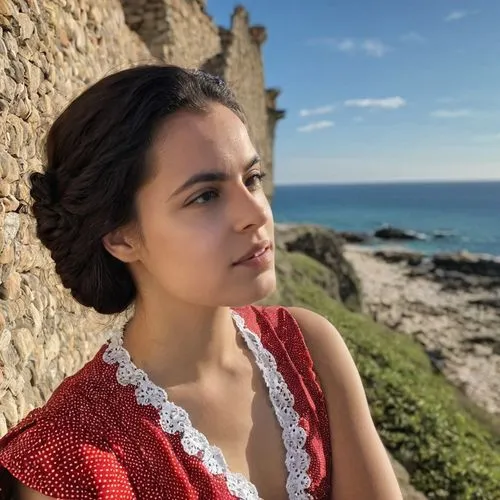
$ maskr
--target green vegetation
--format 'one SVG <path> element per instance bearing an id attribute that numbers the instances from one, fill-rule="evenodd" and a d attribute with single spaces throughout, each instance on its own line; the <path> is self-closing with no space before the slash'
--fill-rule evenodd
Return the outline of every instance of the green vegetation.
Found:
<path id="1" fill-rule="evenodd" d="M 407 336 L 396 333 L 375 323 L 365 316 L 351 312 L 327 295 L 322 284 L 329 271 L 320 264 L 301 254 L 280 252 L 277 257 L 279 286 L 277 294 L 266 302 L 307 307 L 327 317 L 341 332 L 352 353 L 364 382 L 375 423 L 388 450 L 410 473 L 412 485 L 432 499 L 500 500 L 500 433 L 495 432 L 493 425 L 488 425 L 461 402 L 455 390 L 439 375 L 434 372 L 423 349 Z"/>

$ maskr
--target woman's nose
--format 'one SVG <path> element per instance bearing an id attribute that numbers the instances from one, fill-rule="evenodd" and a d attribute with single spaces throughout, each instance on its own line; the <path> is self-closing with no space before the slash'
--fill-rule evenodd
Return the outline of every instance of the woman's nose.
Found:
<path id="1" fill-rule="evenodd" d="M 271 217 L 271 212 L 269 203 L 263 191 L 252 193 L 245 187 L 245 193 L 238 196 L 234 201 L 234 205 L 231 209 L 236 230 L 240 232 L 249 229 L 256 229 L 261 227 L 268 223 Z"/>

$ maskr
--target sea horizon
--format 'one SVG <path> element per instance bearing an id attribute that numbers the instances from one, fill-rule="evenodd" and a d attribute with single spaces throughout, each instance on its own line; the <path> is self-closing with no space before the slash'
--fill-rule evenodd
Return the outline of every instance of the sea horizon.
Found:
<path id="1" fill-rule="evenodd" d="M 476 254 L 500 256 L 500 180 L 490 181 L 481 180 L 427 181 L 414 182 L 392 182 L 280 184 L 275 186 L 272 203 L 275 221 L 280 223 L 316 224 L 330 227 L 335 230 L 371 234 L 378 228 L 389 225 L 404 230 L 418 233 L 419 239 L 410 241 L 386 240 L 373 240 L 367 245 L 372 246 L 397 245 L 428 254 L 466 251 Z"/>
<path id="2" fill-rule="evenodd" d="M 429 179 L 431 180 L 419 179 L 373 180 L 361 181 L 327 181 L 293 182 L 275 183 L 274 188 L 283 187 L 296 187 L 319 186 L 361 186 L 384 185 L 415 184 L 419 185 L 440 184 L 482 184 L 487 183 L 500 184 L 500 178 L 493 179 L 453 179 L 449 180 L 445 179 Z"/>

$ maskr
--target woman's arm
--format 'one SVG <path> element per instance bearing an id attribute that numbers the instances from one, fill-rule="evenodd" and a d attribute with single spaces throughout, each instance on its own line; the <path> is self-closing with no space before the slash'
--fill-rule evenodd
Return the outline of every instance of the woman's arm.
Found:
<path id="1" fill-rule="evenodd" d="M 388 455 L 378 435 L 373 422 L 360 376 L 348 349 L 339 333 L 328 320 L 317 314 L 306 309 L 292 307 L 288 309 L 299 325 L 311 355 L 316 373 L 322 386 L 326 400 L 329 418 L 332 450 L 332 500 L 402 500 L 402 495 Z"/>

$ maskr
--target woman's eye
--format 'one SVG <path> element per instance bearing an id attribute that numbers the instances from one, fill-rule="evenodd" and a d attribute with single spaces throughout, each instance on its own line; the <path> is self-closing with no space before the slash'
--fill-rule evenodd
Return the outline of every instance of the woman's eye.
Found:
<path id="1" fill-rule="evenodd" d="M 202 193 L 198 196 L 188 203 L 188 205 L 203 205 L 208 203 L 220 197 L 220 193 L 217 191 L 212 189 L 206 191 Z M 259 189 L 262 185 L 262 181 L 266 174 L 262 172 L 257 172 L 246 179 L 245 185 L 251 190 L 255 190 Z"/>
<path id="2" fill-rule="evenodd" d="M 190 204 L 205 204 L 215 199 L 219 196 L 217 192 L 213 190 L 211 190 L 203 193 L 194 199 Z"/>
<path id="3" fill-rule="evenodd" d="M 260 172 L 254 174 L 247 179 L 246 185 L 252 188 L 257 188 L 261 186 L 263 178 L 264 178 L 266 174 L 262 172 Z"/>

